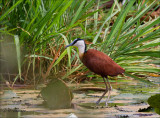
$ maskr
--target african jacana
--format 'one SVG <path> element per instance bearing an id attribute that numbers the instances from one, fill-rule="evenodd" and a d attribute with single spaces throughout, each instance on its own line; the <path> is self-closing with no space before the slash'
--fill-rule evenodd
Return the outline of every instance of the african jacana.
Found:
<path id="1" fill-rule="evenodd" d="M 108 76 L 118 76 L 116 75 L 124 73 L 125 70 L 112 60 L 110 57 L 103 53 L 97 50 L 93 49 L 91 49 L 87 50 L 85 42 L 83 39 L 78 38 L 73 41 L 73 42 L 66 46 L 66 48 L 70 46 L 74 46 L 78 47 L 80 60 L 82 61 L 85 66 L 93 72 L 99 75 L 101 75 L 104 81 L 106 88 L 105 92 L 102 95 L 96 103 L 99 104 L 99 103 L 106 93 L 109 92 L 108 95 L 108 97 L 106 101 L 106 105 L 107 105 L 110 95 L 110 90 L 111 92 L 112 88 L 108 80 Z M 107 83 L 106 84 L 105 78 L 107 79 Z"/>

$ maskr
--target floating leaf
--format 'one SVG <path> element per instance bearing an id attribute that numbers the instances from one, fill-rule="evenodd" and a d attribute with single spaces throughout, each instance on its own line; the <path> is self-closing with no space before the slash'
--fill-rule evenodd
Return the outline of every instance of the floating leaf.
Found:
<path id="1" fill-rule="evenodd" d="M 158 114 L 160 114 L 160 94 L 156 94 L 156 95 L 151 96 L 148 100 L 149 105 L 155 108 L 155 112 Z"/>
<path id="2" fill-rule="evenodd" d="M 42 97 L 46 103 L 48 107 L 53 108 L 51 109 L 55 109 L 70 108 L 71 106 L 71 101 L 73 98 L 72 92 L 70 90 L 67 86 L 62 80 L 54 78 L 46 87 L 42 89 L 40 93 L 41 93 Z"/>

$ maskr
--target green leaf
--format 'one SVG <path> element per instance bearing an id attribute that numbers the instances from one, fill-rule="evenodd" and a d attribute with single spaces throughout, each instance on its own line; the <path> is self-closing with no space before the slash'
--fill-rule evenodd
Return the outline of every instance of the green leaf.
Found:
<path id="1" fill-rule="evenodd" d="M 148 56 L 160 58 L 160 51 L 146 51 L 144 52 L 140 52 L 126 53 L 122 55 L 133 56 Z"/>
<path id="2" fill-rule="evenodd" d="M 80 65 L 74 68 L 73 68 L 62 77 L 62 79 L 64 79 L 68 76 L 72 74 L 74 72 L 78 70 L 83 64 L 80 64 Z"/>
<path id="3" fill-rule="evenodd" d="M 126 15 L 129 11 L 135 1 L 136 0 L 133 0 L 129 2 L 125 9 L 122 10 L 121 8 L 121 11 L 118 16 L 111 30 L 111 31 L 104 44 L 106 44 L 105 47 L 108 47 L 111 41 L 115 35 L 115 34 L 119 29 L 123 22 L 123 20 L 126 16 Z"/>
<path id="4" fill-rule="evenodd" d="M 13 12 L 11 11 L 15 9 L 13 8 L 15 8 L 24 0 L 18 0 L 13 6 L 6 11 L 5 10 L 4 14 L 2 14 L 0 18 L 0 22 L 11 12 Z"/>
<path id="5" fill-rule="evenodd" d="M 136 51 L 137 50 L 149 48 L 153 47 L 158 46 L 160 45 L 160 42 L 154 43 L 153 42 L 147 45 L 144 45 L 140 47 L 133 49 L 132 50 L 132 51 Z"/>
<path id="6" fill-rule="evenodd" d="M 133 47 L 134 47 L 139 44 L 147 40 L 150 40 L 151 38 L 152 37 L 160 31 L 160 29 L 158 29 L 155 31 L 150 33 L 145 37 L 141 39 L 140 40 L 135 42 L 136 43 L 131 43 L 134 42 L 136 39 L 137 41 L 137 38 L 144 36 L 144 35 L 148 30 L 149 29 L 151 28 L 160 22 L 160 18 L 159 18 L 155 20 L 147 24 L 150 24 L 148 25 L 142 29 L 139 33 L 137 33 L 135 37 L 134 37 L 130 40 L 128 39 L 124 42 L 119 50 L 122 50 L 120 54 L 121 54 L 127 51 Z"/>
<path id="7" fill-rule="evenodd" d="M 138 77 L 134 75 L 130 74 L 126 72 L 124 73 L 127 77 L 128 76 L 137 80 L 145 83 L 155 85 L 153 83 L 149 81 Z"/>
<path id="8" fill-rule="evenodd" d="M 160 69 L 155 68 L 141 67 L 134 67 L 130 66 L 127 68 L 126 66 L 125 70 L 128 72 L 144 72 L 155 73 L 159 73 L 160 71 Z"/>
<path id="9" fill-rule="evenodd" d="M 102 30 L 106 23 L 107 22 L 114 16 L 119 12 L 118 10 L 113 13 L 112 14 L 114 6 L 114 4 L 108 13 L 106 17 L 106 19 L 103 23 L 101 27 L 100 27 L 98 32 L 96 36 L 95 37 L 92 42 L 93 42 L 94 45 L 97 41 L 98 37 L 99 37 L 101 32 L 102 32 Z"/>
<path id="10" fill-rule="evenodd" d="M 70 24 L 71 25 L 73 25 L 76 21 L 78 19 L 80 12 L 81 14 L 82 9 L 84 6 L 86 2 L 86 0 L 83 0 L 76 13 L 75 14 L 75 15 L 72 20 Z"/>
<path id="11" fill-rule="evenodd" d="M 53 59 L 49 57 L 40 55 L 36 55 L 30 54 L 32 55 L 25 55 L 25 57 L 30 57 L 35 58 L 35 57 L 39 58 L 43 58 L 53 61 Z"/>
<path id="12" fill-rule="evenodd" d="M 134 25 L 132 24 L 134 24 L 143 16 L 145 16 L 143 15 L 149 11 L 149 10 L 155 6 L 156 2 L 155 0 L 154 2 L 153 2 L 148 6 L 144 7 L 146 8 L 142 10 L 144 11 L 138 12 L 140 14 L 137 14 L 135 18 L 132 18 L 132 19 L 127 22 L 129 23 L 126 23 L 126 24 L 123 28 L 122 32 L 127 31 L 125 30 L 130 29 L 128 28 Z"/>
<path id="13" fill-rule="evenodd" d="M 63 52 L 56 61 L 53 65 L 53 67 L 57 65 L 67 53 L 67 50 L 64 50 Z"/>
<path id="14" fill-rule="evenodd" d="M 71 69 L 71 57 L 70 48 L 65 49 L 67 50 L 68 58 L 68 64 L 70 67 Z M 64 36 L 61 32 L 60 34 L 63 38 L 65 40 L 65 44 L 68 45 L 69 45 L 69 43 L 66 37 L 67 36 Z"/>

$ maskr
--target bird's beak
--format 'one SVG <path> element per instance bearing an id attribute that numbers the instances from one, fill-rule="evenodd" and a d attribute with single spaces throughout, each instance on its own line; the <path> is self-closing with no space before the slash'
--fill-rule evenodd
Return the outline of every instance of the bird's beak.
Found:
<path id="1" fill-rule="evenodd" d="M 73 42 L 68 45 L 64 47 L 66 48 L 69 47 L 73 45 Z"/>
<path id="2" fill-rule="evenodd" d="M 65 46 L 65 50 L 67 47 L 73 46 L 69 44 L 70 45 Z"/>

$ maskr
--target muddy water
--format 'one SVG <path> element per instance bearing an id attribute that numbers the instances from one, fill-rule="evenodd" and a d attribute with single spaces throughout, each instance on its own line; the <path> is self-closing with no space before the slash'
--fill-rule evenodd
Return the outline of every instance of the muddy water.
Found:
<path id="1" fill-rule="evenodd" d="M 107 108 L 103 105 L 107 97 L 107 94 L 99 106 L 96 106 L 95 103 L 102 94 L 102 92 L 98 91 L 82 91 L 74 92 L 74 98 L 72 101 L 72 108 L 68 109 L 64 109 L 54 110 L 50 109 L 43 105 L 43 101 L 39 94 L 40 90 L 29 89 L 25 89 L 5 90 L 0 92 L 1 96 L 0 109 L 0 117 L 6 118 L 10 117 L 15 118 L 13 117 L 20 118 L 28 118 L 32 117 L 37 118 L 43 117 L 41 118 L 48 117 L 49 118 L 54 117 L 58 118 L 59 117 L 74 118 L 78 117 L 78 118 L 82 117 L 87 118 L 87 117 L 98 118 L 102 117 L 109 118 L 128 118 L 133 117 L 138 118 L 136 117 L 147 118 L 155 118 L 160 117 L 160 116 L 153 111 L 145 112 L 137 112 L 141 109 L 144 109 L 150 107 L 147 103 L 147 99 L 152 95 L 159 93 L 159 87 L 157 86 L 150 86 L 131 79 L 123 80 L 112 80 L 110 81 L 112 85 L 113 89 L 111 93 L 111 97 Z M 72 89 L 74 90 L 80 87 L 80 88 L 89 87 L 104 87 L 104 84 L 101 82 L 97 82 L 95 81 L 94 83 L 90 83 L 75 85 L 74 84 L 68 85 Z"/>

